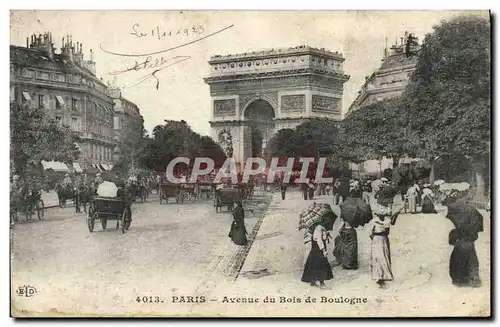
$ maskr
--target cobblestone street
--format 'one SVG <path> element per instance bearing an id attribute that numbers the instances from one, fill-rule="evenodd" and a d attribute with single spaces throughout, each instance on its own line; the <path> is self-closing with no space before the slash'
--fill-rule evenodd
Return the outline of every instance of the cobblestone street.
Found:
<path id="1" fill-rule="evenodd" d="M 155 195 L 145 203 L 134 203 L 133 208 L 133 221 L 129 231 L 124 234 L 114 228 L 113 222 L 109 222 L 105 232 L 97 221 L 94 233 L 88 231 L 84 214 L 74 214 L 74 207 L 48 209 L 44 221 L 22 222 L 14 226 L 12 232 L 12 291 L 23 285 L 31 285 L 37 289 L 37 294 L 43 295 L 43 303 L 37 302 L 36 297 L 28 298 L 13 297 L 16 309 L 34 312 L 48 312 L 52 310 L 68 313 L 117 313 L 126 310 L 148 312 L 153 306 L 157 311 L 165 313 L 168 309 L 136 302 L 136 297 L 159 296 L 169 302 L 172 295 L 199 295 L 215 286 L 210 281 L 234 278 L 241 266 L 247 251 L 245 247 L 239 247 L 233 244 L 228 237 L 232 216 L 227 210 L 216 214 L 212 200 L 200 200 L 193 204 L 160 204 Z M 256 194 L 253 200 L 246 201 L 246 225 L 251 241 L 252 231 L 269 206 L 270 195 Z M 176 310 L 190 310 L 188 306 L 180 304 Z M 93 292 L 97 297 L 87 296 Z"/>

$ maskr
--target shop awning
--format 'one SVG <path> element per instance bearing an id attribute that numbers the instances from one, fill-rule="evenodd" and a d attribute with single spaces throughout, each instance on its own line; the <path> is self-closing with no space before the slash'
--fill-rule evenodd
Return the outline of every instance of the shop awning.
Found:
<path id="1" fill-rule="evenodd" d="M 55 171 L 64 172 L 69 172 L 69 169 L 67 165 L 63 163 L 55 161 L 51 161 L 47 162 L 48 161 L 43 161 L 41 162 L 44 169 L 44 170 L 49 169 L 51 169 Z"/>
<path id="2" fill-rule="evenodd" d="M 102 165 L 104 164 L 99 163 L 98 165 L 101 170 L 102 171 L 106 171 L 107 169 Z"/>
<path id="3" fill-rule="evenodd" d="M 23 97 L 26 101 L 30 101 L 32 100 L 30 94 L 27 92 L 22 92 Z"/>
<path id="4" fill-rule="evenodd" d="M 110 165 L 105 164 L 101 164 L 105 170 L 109 171 L 110 170 L 111 170 L 109 166 Z"/>
<path id="5" fill-rule="evenodd" d="M 112 170 L 114 166 L 111 164 L 108 165 L 110 171 L 111 170 Z"/>
<path id="6" fill-rule="evenodd" d="M 93 167 L 98 170 L 100 171 L 98 172 L 102 172 L 102 168 L 97 164 L 92 164 L 92 168 Z"/>
<path id="7" fill-rule="evenodd" d="M 84 171 L 80 168 L 82 167 L 78 164 L 80 163 L 73 163 L 73 167 L 74 171 L 78 173 L 82 173 Z"/>
<path id="8" fill-rule="evenodd" d="M 65 103 L 64 100 L 61 96 L 57 95 L 56 98 L 56 99 L 60 106 L 64 106 Z"/>

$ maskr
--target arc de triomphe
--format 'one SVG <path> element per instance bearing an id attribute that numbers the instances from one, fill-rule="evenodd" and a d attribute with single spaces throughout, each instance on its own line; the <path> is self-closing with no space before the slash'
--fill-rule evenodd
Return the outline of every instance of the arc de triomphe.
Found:
<path id="1" fill-rule="evenodd" d="M 305 120 L 316 117 L 326 117 L 337 121 L 342 119 L 342 107 L 343 85 L 350 77 L 343 72 L 344 59 L 341 53 L 304 46 L 294 48 L 280 49 L 222 56 L 216 55 L 210 59 L 211 73 L 204 81 L 210 86 L 211 104 L 211 120 L 212 138 L 234 157 L 238 167 L 242 167 L 247 157 L 262 154 L 270 138 L 279 130 L 285 128 L 294 128 Z M 228 139 L 232 140 L 232 150 L 228 145 Z"/>

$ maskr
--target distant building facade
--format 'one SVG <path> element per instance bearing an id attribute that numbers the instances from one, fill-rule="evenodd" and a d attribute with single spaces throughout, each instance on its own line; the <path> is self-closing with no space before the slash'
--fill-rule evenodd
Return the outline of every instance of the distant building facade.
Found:
<path id="1" fill-rule="evenodd" d="M 400 38 L 400 43 L 397 39 L 395 44 L 385 51 L 381 67 L 374 72 L 371 76 L 367 77 L 356 98 L 349 108 L 347 114 L 351 111 L 357 110 L 360 108 L 383 100 L 400 96 L 409 82 L 412 73 L 415 71 L 420 47 L 416 41 L 407 47 L 408 38 L 411 35 L 405 32 L 405 36 Z M 369 160 L 359 165 L 352 165 L 351 169 L 370 174 L 381 172 L 389 168 L 393 169 L 393 160 L 384 158 L 381 161 L 377 160 Z"/>
<path id="2" fill-rule="evenodd" d="M 47 114 L 63 124 L 69 126 L 74 133 L 78 135 L 81 140 L 78 145 L 81 152 L 79 159 L 68 170 L 94 172 L 111 170 L 116 160 L 114 153 L 117 142 L 115 136 L 115 99 L 111 96 L 107 85 L 100 79 L 96 77 L 96 65 L 91 49 L 89 60 L 84 60 L 83 46 L 80 42 L 73 43 L 71 36 L 62 37 L 62 48 L 57 53 L 55 48 L 51 32 L 43 34 L 32 35 L 26 39 L 26 47 L 10 45 L 10 100 L 24 106 L 44 108 Z M 45 168 L 63 168 L 58 164 L 53 164 Z"/>
<path id="3" fill-rule="evenodd" d="M 137 141 L 140 140 L 143 135 L 144 127 L 144 120 L 137 105 L 134 103 L 126 99 L 122 95 L 122 91 L 118 88 L 108 88 L 108 95 L 114 100 L 114 140 L 117 145 L 114 152 L 114 159 L 116 163 L 119 160 L 121 155 L 128 152 L 124 148 Z"/>

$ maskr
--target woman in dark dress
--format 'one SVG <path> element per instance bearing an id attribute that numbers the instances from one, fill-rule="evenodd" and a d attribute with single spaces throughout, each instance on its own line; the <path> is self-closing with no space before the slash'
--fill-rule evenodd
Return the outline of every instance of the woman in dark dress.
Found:
<path id="1" fill-rule="evenodd" d="M 438 213 L 435 209 L 434 202 L 433 203 L 434 194 L 431 189 L 429 184 L 425 184 L 423 189 L 422 192 L 422 208 L 421 212 L 424 213 Z"/>
<path id="2" fill-rule="evenodd" d="M 335 247 L 333 253 L 338 263 L 345 269 L 358 269 L 358 247 L 357 234 L 355 229 L 346 222 L 345 222 L 341 229 L 340 228 L 339 234 L 335 239 Z"/>
<path id="3" fill-rule="evenodd" d="M 349 223 L 345 222 L 339 232 L 339 235 L 335 239 L 335 245 L 333 253 L 338 263 L 340 263 L 343 269 L 358 269 L 358 247 L 357 232 Z M 357 198 L 362 198 L 362 191 L 360 185 L 356 182 L 351 190 L 350 197 Z"/>
<path id="4" fill-rule="evenodd" d="M 243 246 L 247 244 L 247 236 L 246 238 L 247 233 L 244 222 L 244 210 L 241 201 L 237 201 L 235 207 L 233 211 L 233 220 L 230 231 L 228 236 L 230 237 L 234 244 Z"/>
<path id="5" fill-rule="evenodd" d="M 474 244 L 478 237 L 478 233 L 471 232 L 461 229 L 453 229 L 449 235 L 449 244 L 454 246 L 450 259 L 449 272 L 453 285 L 461 287 L 464 286 L 475 287 L 479 287 L 481 283 L 479 275 L 479 264 Z"/>
<path id="6" fill-rule="evenodd" d="M 322 222 L 311 226 L 310 231 L 312 231 L 311 242 L 311 249 L 306 261 L 301 281 L 309 283 L 313 286 L 317 286 L 318 281 L 321 289 L 326 289 L 324 281 L 327 280 L 333 279 L 332 268 L 327 258 L 327 250 L 326 246 L 329 236 L 326 230 L 331 230 L 333 226 L 333 221 L 330 217 L 325 217 Z"/>

